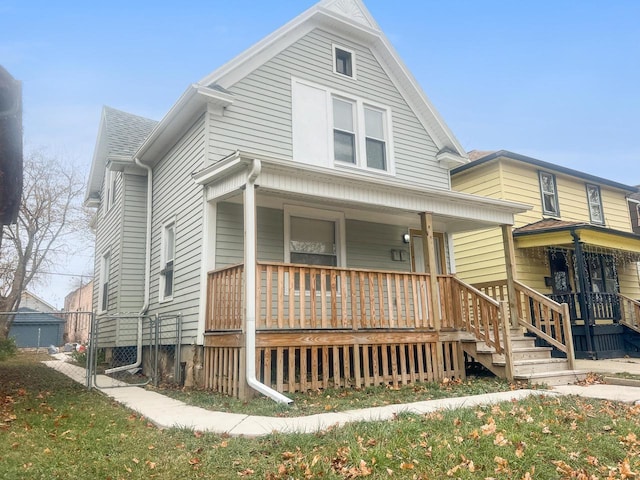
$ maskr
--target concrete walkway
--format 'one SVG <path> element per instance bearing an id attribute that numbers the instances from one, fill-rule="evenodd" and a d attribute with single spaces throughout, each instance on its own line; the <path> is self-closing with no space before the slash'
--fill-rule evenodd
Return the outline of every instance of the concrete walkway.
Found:
<path id="1" fill-rule="evenodd" d="M 463 397 L 424 401 L 408 404 L 392 405 L 334 413 L 326 413 L 301 417 L 281 418 L 217 412 L 195 407 L 146 389 L 121 383 L 98 374 L 96 385 L 111 385 L 96 388 L 115 400 L 140 414 L 161 428 L 176 427 L 236 436 L 255 437 L 277 432 L 290 433 L 294 432 L 309 433 L 352 422 L 388 420 L 403 412 L 422 414 L 441 410 L 492 404 L 525 398 L 531 395 L 547 395 L 568 394 L 640 404 L 640 387 L 600 384 L 584 386 L 571 385 L 555 387 L 551 390 L 520 390 Z M 85 384 L 86 369 L 67 363 L 62 359 L 43 362 L 48 366 L 61 372 L 80 383 Z M 640 360 L 618 367 L 618 371 L 632 373 L 640 375 Z M 601 362 L 612 362 L 599 360 L 576 366 L 581 369 L 591 371 L 602 368 Z M 615 370 L 613 366 L 604 372 L 612 374 Z"/>

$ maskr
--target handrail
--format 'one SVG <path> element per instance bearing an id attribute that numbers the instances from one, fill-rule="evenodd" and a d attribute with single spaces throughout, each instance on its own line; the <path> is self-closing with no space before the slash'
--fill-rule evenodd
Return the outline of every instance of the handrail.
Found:
<path id="1" fill-rule="evenodd" d="M 478 289 L 464 282 L 457 277 L 451 276 L 456 286 L 458 299 L 461 307 L 460 312 L 462 320 L 462 328 L 475 336 L 479 340 L 484 341 L 489 347 L 493 347 L 496 353 L 500 354 L 505 352 L 504 343 L 504 339 L 501 339 L 500 312 L 500 303 Z M 505 317 L 502 322 L 509 321 Z"/>
<path id="2" fill-rule="evenodd" d="M 522 283 L 515 280 L 514 285 L 517 297 L 518 324 L 567 355 L 570 368 L 573 369 L 575 364 L 575 357 L 571 327 L 569 308 L 566 303 L 560 304 Z M 494 298 L 501 300 L 507 300 L 506 287 L 506 280 L 496 282 L 487 282 L 476 285 L 482 291 L 492 293 Z"/>
<path id="3" fill-rule="evenodd" d="M 575 356 L 569 310 L 567 303 L 560 304 L 556 302 L 518 281 L 514 281 L 515 289 L 520 299 L 518 303 L 519 314 L 518 323 L 529 331 L 550 344 L 562 352 L 566 354 L 570 369 L 575 367 Z"/>
<path id="4" fill-rule="evenodd" d="M 621 294 L 617 294 L 620 301 L 621 318 L 620 323 L 637 332 L 640 333 L 640 302 L 630 298 Z"/>

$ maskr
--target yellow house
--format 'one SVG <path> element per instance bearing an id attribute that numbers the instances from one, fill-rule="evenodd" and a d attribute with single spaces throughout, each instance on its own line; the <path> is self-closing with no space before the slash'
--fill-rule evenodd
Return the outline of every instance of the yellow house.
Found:
<path id="1" fill-rule="evenodd" d="M 515 200 L 533 206 L 530 210 L 516 215 L 513 233 L 515 266 L 512 271 L 516 279 L 559 303 L 567 303 L 570 312 L 575 349 L 577 358 L 607 358 L 628 354 L 640 354 L 636 335 L 640 290 L 637 263 L 640 258 L 640 235 L 633 233 L 627 197 L 638 193 L 638 188 L 503 150 L 495 152 L 470 152 L 471 162 L 451 170 L 452 188 L 459 191 L 505 200 Z M 454 237 L 456 269 L 459 277 L 485 291 L 506 282 L 502 232 L 497 227 L 485 230 L 458 234 Z"/>

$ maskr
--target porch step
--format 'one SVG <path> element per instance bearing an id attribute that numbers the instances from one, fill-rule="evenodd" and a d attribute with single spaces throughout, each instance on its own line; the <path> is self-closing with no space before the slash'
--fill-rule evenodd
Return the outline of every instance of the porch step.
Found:
<path id="1" fill-rule="evenodd" d="M 515 380 L 526 381 L 536 384 L 557 385 L 574 383 L 586 377 L 586 372 L 569 370 L 567 360 L 563 358 L 553 358 L 551 354 L 554 348 L 548 347 L 535 347 L 535 338 L 524 334 L 521 329 L 511 329 L 511 339 L 513 367 L 513 375 Z M 506 363 L 504 354 L 497 354 L 493 348 L 471 335 L 468 337 L 461 339 L 463 351 L 496 375 L 504 378 L 506 374 Z"/>
<path id="2" fill-rule="evenodd" d="M 533 384 L 540 385 L 550 385 L 548 386 L 573 384 L 585 379 L 587 375 L 587 371 L 577 370 L 560 370 L 552 372 L 543 372 L 524 375 L 515 375 L 513 380 L 523 381 L 527 381 Z"/>
<path id="3" fill-rule="evenodd" d="M 566 359 L 560 358 L 550 358 L 546 359 L 524 360 L 513 360 L 513 377 L 534 375 L 540 373 L 546 373 L 566 370 L 568 365 Z M 505 360 L 494 362 L 495 365 L 505 367 Z"/>

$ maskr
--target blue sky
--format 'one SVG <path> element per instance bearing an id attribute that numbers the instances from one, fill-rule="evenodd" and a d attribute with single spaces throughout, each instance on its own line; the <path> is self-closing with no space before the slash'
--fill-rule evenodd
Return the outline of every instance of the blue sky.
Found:
<path id="1" fill-rule="evenodd" d="M 528 0 L 434 0 L 411 1 L 367 0 L 366 5 L 455 135 L 466 149 L 505 149 L 628 184 L 640 184 L 640 115 L 640 27 L 640 2 L 633 0 Z M 196 0 L 185 2 L 111 0 L 106 2 L 3 0 L 0 4 L 0 64 L 23 83 L 25 148 L 44 147 L 89 170 L 102 106 L 106 105 L 159 120 L 189 84 L 197 81 L 315 3 L 311 0 L 287 2 Z M 65 289 L 55 280 L 58 290 L 44 286 L 39 293 L 60 306 Z M 68 267 L 70 273 L 87 273 L 89 262 Z"/>

